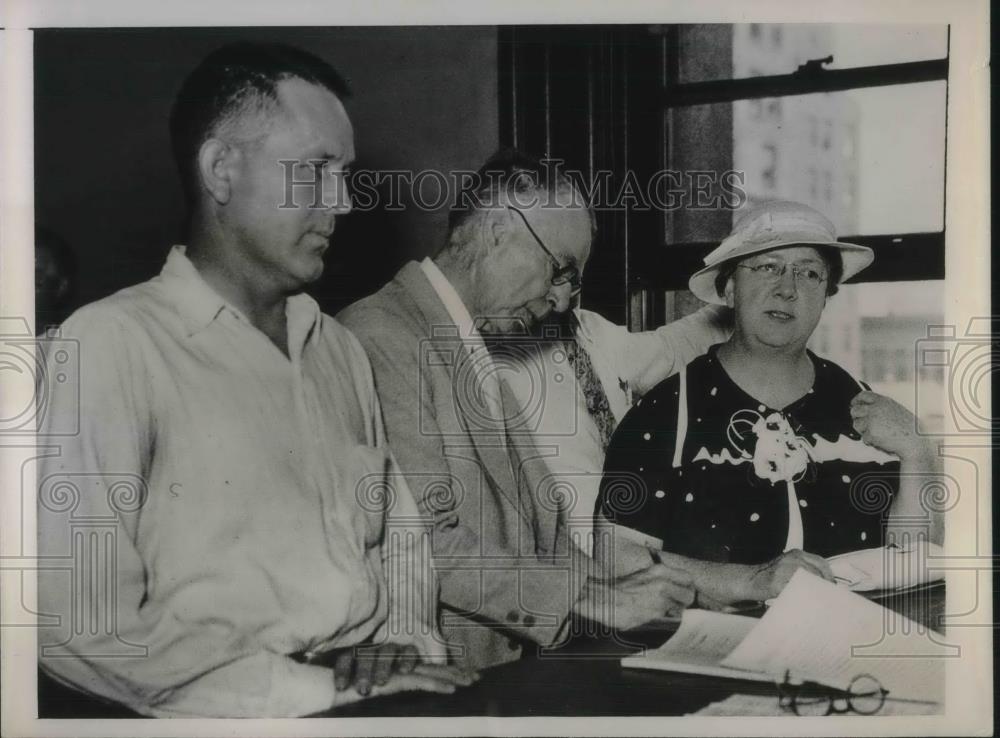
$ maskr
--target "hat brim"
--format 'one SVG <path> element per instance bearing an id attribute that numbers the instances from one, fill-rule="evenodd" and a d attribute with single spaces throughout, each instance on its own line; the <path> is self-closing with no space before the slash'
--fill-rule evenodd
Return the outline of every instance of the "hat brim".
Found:
<path id="1" fill-rule="evenodd" d="M 715 283 L 720 268 L 729 262 L 738 261 L 757 253 L 795 246 L 823 246 L 837 248 L 841 255 L 843 266 L 842 282 L 854 276 L 872 263 L 874 259 L 874 253 L 869 247 L 845 242 L 836 241 L 797 239 L 778 243 L 772 242 L 756 247 L 741 250 L 737 253 L 728 255 L 717 263 L 704 267 L 691 277 L 688 284 L 689 290 L 703 302 L 722 305 L 726 304 L 725 298 L 717 293 Z"/>

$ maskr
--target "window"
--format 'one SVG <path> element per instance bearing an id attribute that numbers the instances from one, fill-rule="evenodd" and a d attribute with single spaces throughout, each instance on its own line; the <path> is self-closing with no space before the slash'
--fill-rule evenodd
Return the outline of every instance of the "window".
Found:
<path id="1" fill-rule="evenodd" d="M 781 101 L 782 119 L 770 119 L 771 106 L 779 99 L 747 100 L 696 107 L 705 118 L 724 118 L 728 109 L 732 110 L 733 167 L 746 175 L 747 193 L 753 198 L 762 185 L 777 188 L 772 196 L 802 199 L 803 190 L 809 191 L 810 205 L 826 211 L 829 202 L 836 206 L 830 216 L 842 235 L 941 232 L 944 224 L 945 115 L 946 89 L 944 81 L 785 97 Z M 771 183 L 772 161 L 795 162 L 794 168 L 784 167 L 789 178 Z M 747 151 L 762 145 L 769 155 L 759 161 Z M 763 119 L 754 112 L 762 109 L 769 114 Z M 838 205 L 848 199 L 850 210 Z"/>
<path id="2" fill-rule="evenodd" d="M 946 26 L 917 24 L 844 25 L 830 24 L 747 24 L 732 26 L 734 57 L 731 78 L 735 79 L 793 72 L 799 66 L 811 60 L 834 56 L 829 69 L 843 69 L 941 59 L 948 55 L 948 30 Z M 693 67 L 689 73 L 678 80 L 683 83 L 707 81 L 720 78 Z M 750 57 L 743 51 L 748 45 L 753 47 L 757 53 Z M 692 48 L 684 46 L 683 53 L 698 52 Z"/>
<path id="3" fill-rule="evenodd" d="M 761 146 L 765 154 L 763 160 L 764 164 L 760 172 L 760 185 L 771 193 L 777 188 L 778 176 L 777 172 L 778 162 L 777 146 L 772 143 L 766 143 Z"/>
<path id="4" fill-rule="evenodd" d="M 905 382 L 912 379 L 912 367 L 908 362 L 907 352 L 903 349 L 896 349 L 894 353 L 894 379 L 898 382 Z"/>
<path id="5" fill-rule="evenodd" d="M 667 128 L 677 137 L 697 121 L 705 146 L 704 158 L 715 164 L 726 159 L 722 141 L 732 141 L 729 163 L 745 176 L 745 191 L 750 199 L 786 198 L 806 202 L 829 216 L 842 239 L 866 244 L 876 250 L 876 262 L 830 300 L 809 347 L 837 362 L 881 392 L 912 408 L 915 379 L 944 386 L 941 369 L 917 366 L 916 345 L 930 326 L 943 320 L 945 136 L 947 88 L 947 26 L 763 24 L 731 26 L 731 77 L 725 80 L 715 65 L 684 63 L 690 73 L 668 83 Z M 664 247 L 677 263 L 695 263 L 727 234 L 733 219 L 719 213 L 681 212 L 672 215 Z M 688 26 L 674 27 L 684 53 L 699 53 L 695 47 L 682 43 Z M 667 305 L 688 304 L 667 292 Z M 699 257 L 676 255 L 699 246 Z M 698 161 L 697 152 L 686 152 L 684 162 Z M 667 289 L 684 287 L 677 279 Z M 702 45 L 705 54 L 719 53 Z M 797 73 L 808 62 L 810 71 Z"/>

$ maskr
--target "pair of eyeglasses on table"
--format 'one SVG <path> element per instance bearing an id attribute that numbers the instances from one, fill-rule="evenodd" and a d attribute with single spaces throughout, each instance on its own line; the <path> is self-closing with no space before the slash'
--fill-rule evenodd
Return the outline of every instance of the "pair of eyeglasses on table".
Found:
<path id="1" fill-rule="evenodd" d="M 875 715 L 881 710 L 889 693 L 876 678 L 868 674 L 859 674 L 850 681 L 846 688 L 841 690 L 796 679 L 787 671 L 783 681 L 778 684 L 778 694 L 779 706 L 784 710 L 798 716 L 825 716 L 841 714 Z"/>

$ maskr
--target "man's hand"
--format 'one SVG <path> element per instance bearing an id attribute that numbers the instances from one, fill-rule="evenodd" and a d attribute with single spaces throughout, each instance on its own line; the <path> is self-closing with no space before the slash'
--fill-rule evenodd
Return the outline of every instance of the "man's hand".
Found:
<path id="1" fill-rule="evenodd" d="M 421 660 L 415 646 L 390 643 L 379 645 L 361 645 L 342 649 L 335 654 L 332 664 L 335 686 L 338 691 L 343 691 L 353 686 L 361 695 L 368 695 L 374 686 L 386 685 L 395 674 L 406 675 L 413 673 Z"/>
<path id="2" fill-rule="evenodd" d="M 611 582 L 592 579 L 588 581 L 576 610 L 581 615 L 619 630 L 629 630 L 666 617 L 677 617 L 694 602 L 695 592 L 690 575 L 682 569 L 660 563 L 653 563 L 648 567 L 620 577 Z"/>
<path id="3" fill-rule="evenodd" d="M 411 691 L 424 691 L 445 694 L 454 693 L 457 688 L 470 685 L 479 679 L 478 673 L 469 673 L 458 667 L 442 664 L 417 662 L 408 673 L 402 673 L 398 670 L 390 674 L 384 682 L 376 684 L 365 691 L 344 689 L 337 683 L 337 691 L 334 698 L 333 708 L 353 703 L 365 698 L 382 696 Z M 354 649 L 344 649 L 350 652 Z"/>
<path id="4" fill-rule="evenodd" d="M 926 442 L 917 432 L 916 420 L 913 414 L 903 406 L 887 397 L 868 391 L 860 393 L 852 400 L 850 410 L 854 429 L 861 435 L 864 442 L 885 452 L 894 454 L 902 458 L 913 457 L 927 452 Z"/>
<path id="5" fill-rule="evenodd" d="M 823 557 L 796 549 L 785 552 L 769 562 L 756 566 L 749 566 L 750 572 L 745 582 L 745 589 L 741 587 L 741 599 L 764 601 L 778 596 L 797 569 L 801 568 L 831 582 L 835 579 L 828 563 Z"/>
<path id="6" fill-rule="evenodd" d="M 468 686 L 478 680 L 478 674 L 471 674 L 456 666 L 441 664 L 418 663 L 407 673 L 395 672 L 384 681 L 362 695 L 374 697 L 408 691 L 426 691 L 447 694 L 453 693 L 458 687 Z"/>

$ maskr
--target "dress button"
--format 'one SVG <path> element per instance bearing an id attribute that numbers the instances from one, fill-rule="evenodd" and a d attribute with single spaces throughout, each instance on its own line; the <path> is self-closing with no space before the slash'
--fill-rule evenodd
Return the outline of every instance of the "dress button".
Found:
<path id="1" fill-rule="evenodd" d="M 535 618 L 530 614 L 525 616 L 523 620 L 523 624 L 527 627 L 531 627 L 535 622 Z"/>
<path id="2" fill-rule="evenodd" d="M 519 615 L 517 611 L 511 610 L 507 615 L 508 622 L 515 623 L 519 621 Z"/>

